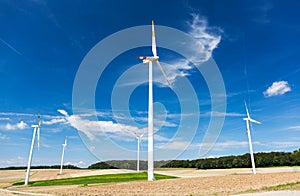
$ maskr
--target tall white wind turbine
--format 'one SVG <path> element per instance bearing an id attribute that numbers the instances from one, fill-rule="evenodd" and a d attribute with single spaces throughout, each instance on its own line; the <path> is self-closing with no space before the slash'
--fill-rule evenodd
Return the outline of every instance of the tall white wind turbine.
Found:
<path id="1" fill-rule="evenodd" d="M 38 143 L 38 148 L 39 150 L 40 142 L 40 125 L 41 123 L 40 118 L 40 114 L 38 114 L 38 124 L 36 125 L 32 125 L 32 128 L 34 128 L 32 140 L 31 145 L 28 161 L 27 168 L 26 176 L 25 180 L 25 184 L 27 187 L 28 183 L 30 174 L 30 170 L 32 159 L 34 144 L 35 139 L 37 130 L 38 132 L 38 139 L 37 137 Z"/>
<path id="2" fill-rule="evenodd" d="M 247 118 L 244 118 L 242 119 L 246 121 L 246 129 L 248 137 L 250 152 L 252 166 L 252 170 L 253 174 L 256 174 L 255 164 L 253 152 L 251 136 L 250 131 L 250 122 L 252 122 L 258 124 L 263 124 L 260 122 L 255 120 L 250 117 L 246 102 L 245 103 L 246 112 L 247 114 Z"/>
<path id="3" fill-rule="evenodd" d="M 62 151 L 61 164 L 60 169 L 60 175 L 62 175 L 63 168 L 64 156 L 64 152 L 67 145 L 67 139 L 66 137 L 65 142 L 66 143 L 62 144 L 63 149 L 62 147 Z"/>
<path id="4" fill-rule="evenodd" d="M 154 175 L 154 157 L 153 153 L 154 149 L 153 132 L 153 83 L 152 79 L 153 73 L 152 62 L 156 62 L 159 68 L 166 80 L 170 87 L 170 83 L 166 76 L 166 75 L 163 69 L 158 60 L 160 56 L 157 56 L 156 42 L 155 38 L 154 23 L 152 20 L 152 50 L 153 56 L 138 56 L 136 57 L 144 61 L 142 62 L 149 65 L 149 87 L 148 108 L 148 181 L 152 181 L 155 180 Z"/>

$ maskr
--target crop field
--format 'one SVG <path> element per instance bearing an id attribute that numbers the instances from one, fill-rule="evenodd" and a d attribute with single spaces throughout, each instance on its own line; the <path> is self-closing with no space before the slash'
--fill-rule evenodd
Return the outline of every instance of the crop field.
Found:
<path id="1" fill-rule="evenodd" d="M 2 189 L 0 193 L 7 190 L 12 191 L 56 195 L 213 195 L 228 195 L 261 191 L 284 190 L 295 190 L 300 191 L 300 172 L 297 168 L 284 167 L 280 168 L 258 168 L 256 175 L 252 175 L 250 169 L 205 170 L 187 169 L 161 169 L 156 171 L 156 181 L 150 182 L 147 181 L 147 174 L 144 172 L 138 173 L 131 171 L 107 170 L 65 170 L 64 175 L 58 175 L 59 170 L 33 170 L 30 180 L 31 184 L 27 187 L 21 185 L 24 180 L 25 171 L 21 170 L 17 171 L 1 171 L 0 178 L 0 185 Z M 10 193 L 5 192 L 5 195 L 10 195 Z M 174 176 L 179 178 L 171 177 Z"/>

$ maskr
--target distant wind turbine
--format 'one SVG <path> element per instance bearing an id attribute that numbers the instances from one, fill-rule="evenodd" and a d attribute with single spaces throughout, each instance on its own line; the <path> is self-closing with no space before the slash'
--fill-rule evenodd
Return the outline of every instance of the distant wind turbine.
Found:
<path id="1" fill-rule="evenodd" d="M 252 166 L 252 170 L 253 174 L 256 174 L 255 164 L 253 152 L 251 136 L 250 131 L 250 122 L 252 122 L 258 124 L 263 124 L 260 122 L 255 120 L 250 117 L 246 102 L 245 103 L 246 112 L 247 114 L 247 118 L 243 118 L 244 121 L 246 121 L 246 129 L 248 137 L 249 143 L 250 153 Z"/>
<path id="2" fill-rule="evenodd" d="M 138 56 L 136 57 L 144 61 L 142 62 L 149 65 L 149 87 L 148 108 L 148 181 L 152 181 L 155 180 L 154 175 L 154 157 L 153 150 L 154 152 L 153 129 L 153 80 L 152 82 L 153 73 L 152 62 L 156 62 L 159 68 L 166 80 L 170 87 L 170 83 L 166 76 L 166 75 L 163 69 L 158 60 L 160 56 L 157 56 L 156 42 L 155 38 L 154 23 L 152 20 L 152 50 L 153 56 Z"/>
<path id="3" fill-rule="evenodd" d="M 66 137 L 65 142 L 66 143 L 62 144 L 63 149 L 62 147 L 62 151 L 61 164 L 60 171 L 60 175 L 62 175 L 63 166 L 64 158 L 64 152 L 67 145 L 67 139 Z"/>
<path id="4" fill-rule="evenodd" d="M 36 132 L 38 132 L 38 139 L 37 137 L 38 141 L 38 148 L 39 150 L 40 142 L 40 125 L 41 123 L 40 118 L 40 114 L 38 114 L 38 124 L 36 125 L 32 125 L 32 128 L 34 128 L 32 139 L 30 151 L 28 160 L 26 176 L 25 180 L 25 184 L 27 187 L 28 183 L 30 174 L 30 170 L 32 159 L 34 143 L 36 135 Z"/>
<path id="5" fill-rule="evenodd" d="M 141 140 L 144 134 L 139 135 L 136 133 L 133 134 L 136 136 L 137 142 L 137 172 L 140 172 L 140 148 Z"/>

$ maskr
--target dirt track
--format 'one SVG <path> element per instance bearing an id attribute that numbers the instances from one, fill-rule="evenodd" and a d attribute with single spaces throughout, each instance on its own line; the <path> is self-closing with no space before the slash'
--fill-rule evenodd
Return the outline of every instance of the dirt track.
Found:
<path id="1" fill-rule="evenodd" d="M 85 187 L 81 185 L 46 187 L 21 187 L 15 188 L 11 187 L 8 189 L 12 190 L 41 193 L 45 193 L 57 195 L 187 195 L 191 194 L 196 195 L 203 194 L 201 195 L 216 194 L 225 195 L 232 194 L 251 189 L 259 189 L 265 187 L 274 186 L 294 182 L 300 182 L 300 171 L 291 171 L 293 172 L 269 173 L 259 173 L 255 175 L 249 174 L 234 174 L 219 176 L 212 176 L 189 178 L 183 178 L 166 180 L 162 180 L 150 182 L 145 181 L 139 182 L 120 183 L 114 184 L 90 185 Z M 190 172 L 195 172 L 195 170 L 191 170 Z M 77 172 L 78 175 L 81 172 Z"/>

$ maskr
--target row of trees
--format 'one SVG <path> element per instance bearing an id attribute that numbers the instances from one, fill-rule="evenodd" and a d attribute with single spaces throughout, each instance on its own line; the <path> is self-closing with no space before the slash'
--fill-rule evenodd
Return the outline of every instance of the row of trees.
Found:
<path id="1" fill-rule="evenodd" d="M 173 160 L 161 167 L 174 168 L 187 168 L 210 169 L 214 169 L 237 168 L 246 168 L 251 167 L 250 153 L 245 154 L 237 156 L 229 156 L 217 158 L 212 158 L 192 160 Z M 255 154 L 255 163 L 257 167 L 261 167 L 284 166 L 300 166 L 300 149 L 293 152 L 280 152 L 258 153 Z"/>
<path id="2" fill-rule="evenodd" d="M 191 160 L 182 160 L 160 161 L 155 161 L 154 164 L 156 168 L 187 168 L 210 169 L 215 169 L 238 168 L 247 168 L 251 167 L 250 153 L 246 154 L 237 156 L 228 156 L 217 158 L 211 158 Z M 257 167 L 287 166 L 300 166 L 300 149 L 293 152 L 280 152 L 258 153 L 255 154 L 255 163 Z M 112 161 L 100 162 L 96 163 L 89 166 L 88 169 L 114 169 L 118 168 L 135 170 L 137 168 L 137 164 L 136 160 L 110 160 Z M 52 166 L 32 166 L 31 169 L 59 169 L 61 165 L 54 165 Z M 140 160 L 140 170 L 147 170 L 147 161 Z M 0 168 L 0 170 L 8 169 L 12 170 L 21 169 L 26 169 L 26 167 L 8 167 L 4 168 Z M 66 169 L 80 169 L 79 167 L 72 165 L 64 165 L 63 168 Z"/>
<path id="3" fill-rule="evenodd" d="M 249 153 L 237 156 L 228 156 L 217 158 L 211 158 L 191 160 L 183 160 L 161 161 L 155 161 L 154 165 L 157 168 L 187 168 L 210 169 L 216 169 L 239 168 L 250 168 L 251 166 L 250 154 Z M 287 166 L 300 166 L 300 149 L 293 152 L 280 152 L 258 153 L 255 154 L 255 162 L 257 167 Z M 136 164 L 136 160 L 113 160 L 111 161 L 101 162 L 93 164 L 87 168 L 92 169 L 110 169 L 115 168 L 130 169 L 134 170 L 137 168 Z M 147 170 L 147 161 L 140 161 L 140 170 Z"/>
<path id="4" fill-rule="evenodd" d="M 126 169 L 136 170 L 137 166 L 137 161 L 135 160 L 111 160 L 109 161 L 96 163 L 89 166 L 88 169 L 115 169 L 119 168 Z M 155 160 L 154 165 L 156 168 L 161 167 L 169 162 L 170 161 L 156 161 Z M 148 162 L 146 161 L 141 160 L 140 163 L 140 170 L 147 170 L 147 166 Z"/>
<path id="5" fill-rule="evenodd" d="M 51 166 L 31 166 L 31 169 L 60 169 L 60 165 L 53 165 Z M 0 168 L 0 170 L 23 170 L 25 169 L 26 171 L 27 167 L 23 166 L 10 166 L 12 167 Z M 64 165 L 63 168 L 66 169 L 80 169 L 79 167 L 72 165 Z"/>

